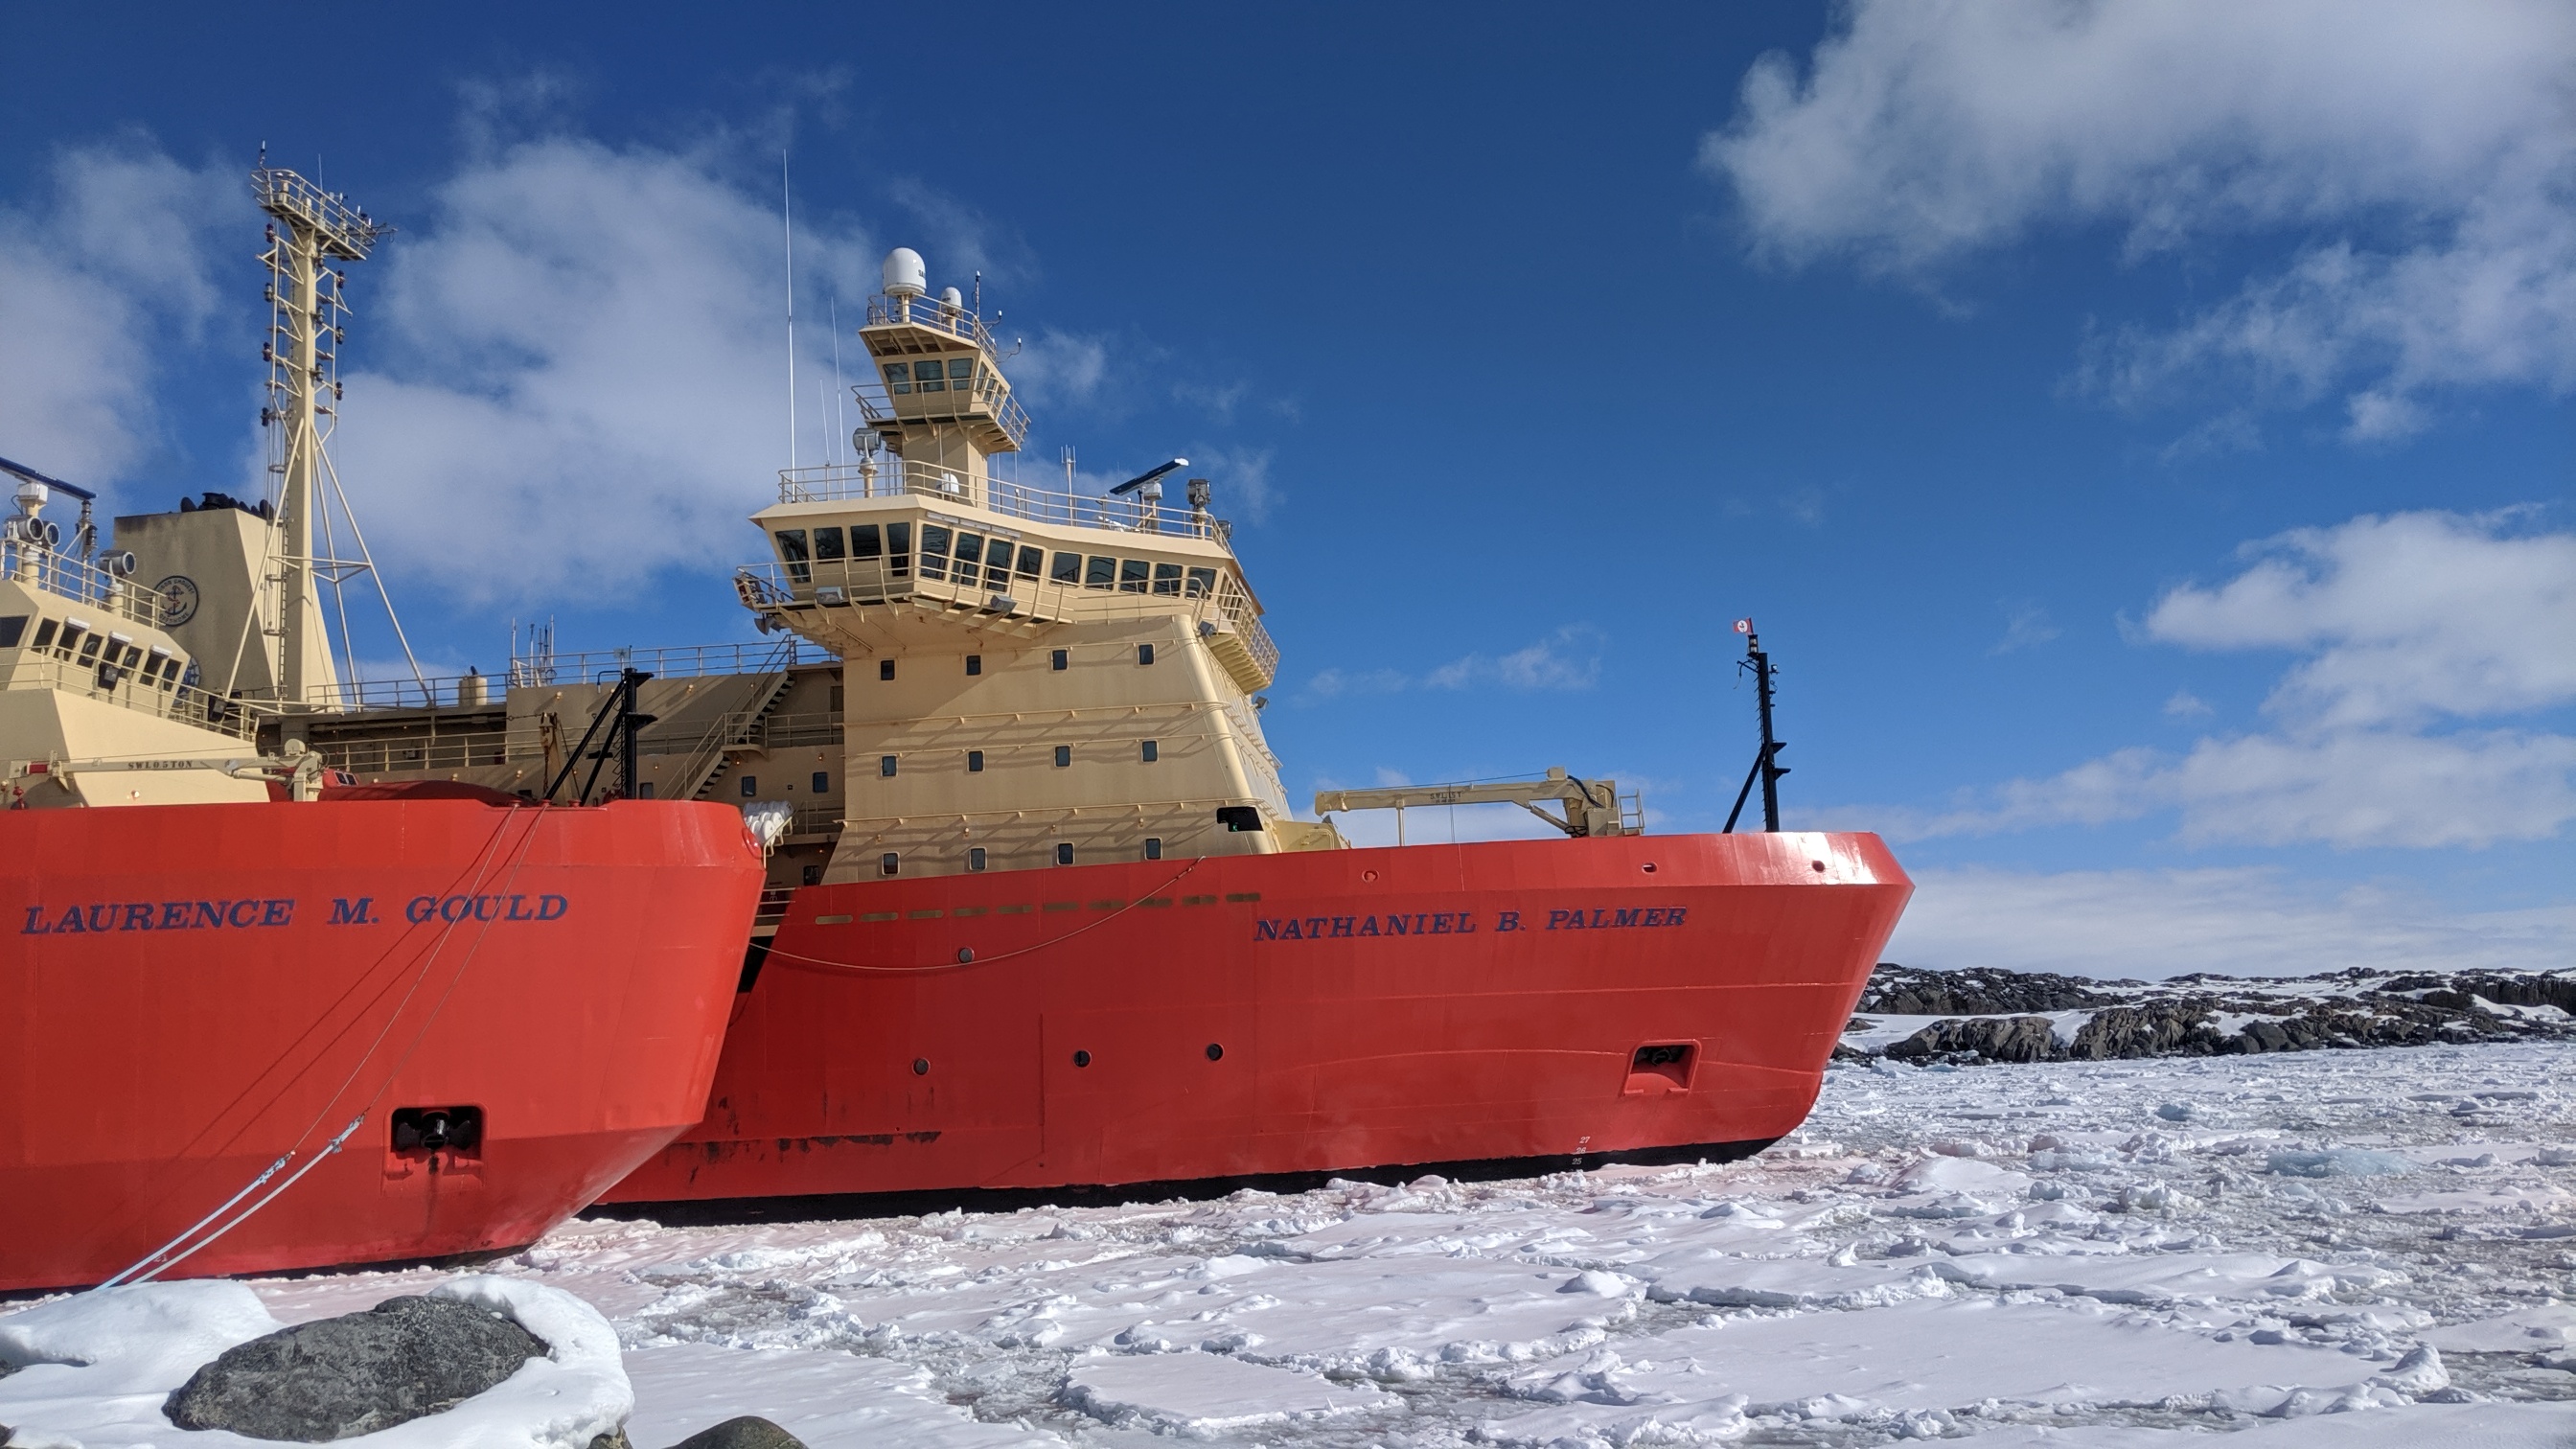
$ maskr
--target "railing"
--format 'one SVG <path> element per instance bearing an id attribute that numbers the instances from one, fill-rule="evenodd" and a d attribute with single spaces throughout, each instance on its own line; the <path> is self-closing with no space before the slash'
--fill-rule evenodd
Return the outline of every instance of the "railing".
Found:
<path id="1" fill-rule="evenodd" d="M 989 354 L 999 350 L 992 335 L 975 313 L 962 306 L 951 306 L 936 298 L 927 296 L 895 296 L 880 293 L 870 297 L 867 303 L 867 325 L 910 324 L 940 330 L 973 342 Z"/>
<path id="2" fill-rule="evenodd" d="M 325 233 L 326 255 L 344 255 L 353 260 L 364 260 L 375 239 L 392 228 L 371 220 L 364 212 L 348 205 L 340 193 L 326 192 L 309 180 L 287 168 L 263 167 L 254 170 L 251 177 L 253 192 L 265 208 L 292 210 L 306 217 Z"/>
<path id="3" fill-rule="evenodd" d="M 1225 522 L 1185 508 L 1169 507 L 1134 496 L 1108 497 L 993 478 L 975 478 L 952 469 L 896 457 L 847 464 L 828 464 L 780 471 L 780 502 L 795 503 L 912 496 L 964 506 L 975 506 L 1029 522 L 1154 535 L 1205 538 L 1230 547 L 1230 528 Z"/>
<path id="4" fill-rule="evenodd" d="M 124 621 L 159 628 L 161 597 L 147 588 L 63 551 L 20 543 L 0 544 L 0 573 L 26 586 L 111 614 Z"/>
<path id="5" fill-rule="evenodd" d="M 792 637 L 716 644 L 623 649 L 513 658 L 508 679 L 514 686 L 608 682 L 630 666 L 662 678 L 779 672 L 802 663 L 818 661 L 822 656 L 801 653 L 799 641 Z"/>
<path id="6" fill-rule="evenodd" d="M 124 670 L 57 658 L 49 653 L 26 648 L 0 679 L 9 690 L 54 690 L 112 703 L 137 712 L 248 741 L 256 738 L 258 717 L 237 703 L 185 684 L 159 685 Z"/>

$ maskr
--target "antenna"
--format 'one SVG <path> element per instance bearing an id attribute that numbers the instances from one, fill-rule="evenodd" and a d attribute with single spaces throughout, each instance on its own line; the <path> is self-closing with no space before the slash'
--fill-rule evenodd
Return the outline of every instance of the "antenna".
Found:
<path id="1" fill-rule="evenodd" d="M 1757 779 L 1762 785 L 1765 831 L 1776 833 L 1780 830 L 1777 780 L 1791 771 L 1776 764 L 1776 755 L 1787 743 L 1773 738 L 1774 672 L 1767 653 L 1761 648 L 1750 617 L 1737 620 L 1733 629 L 1746 637 L 1746 660 L 1739 663 L 1739 670 L 1750 669 L 1756 676 L 1760 738 L 1760 748 L 1721 833 L 1732 833 Z"/>
<path id="2" fill-rule="evenodd" d="M 797 467 L 797 401 L 795 379 L 794 300 L 792 233 L 792 193 L 789 180 L 789 152 L 782 148 L 782 221 L 785 237 L 787 300 L 787 388 L 789 407 L 790 469 Z"/>
<path id="3" fill-rule="evenodd" d="M 1121 496 L 1156 483 L 1164 476 L 1178 469 L 1188 466 L 1188 459 L 1176 457 L 1109 490 L 1111 496 Z M 1152 495 L 1159 498 L 1159 489 Z"/>
<path id="4" fill-rule="evenodd" d="M 835 448 L 839 437 L 847 435 L 845 408 L 843 402 L 846 392 L 842 373 L 840 341 L 837 320 L 837 294 L 835 290 L 830 300 L 830 329 L 833 340 L 833 362 L 834 366 L 832 424 Z"/>

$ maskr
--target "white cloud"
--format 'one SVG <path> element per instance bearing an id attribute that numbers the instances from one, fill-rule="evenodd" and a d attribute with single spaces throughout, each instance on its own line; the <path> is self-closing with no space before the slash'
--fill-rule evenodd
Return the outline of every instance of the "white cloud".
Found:
<path id="1" fill-rule="evenodd" d="M 2061 636 L 2062 630 L 2054 624 L 2045 608 L 2030 602 L 2009 607 L 2006 633 L 1988 652 L 1992 655 L 2000 655 L 2044 644 Z"/>
<path id="2" fill-rule="evenodd" d="M 2187 690 L 2178 690 L 2164 704 L 2163 711 L 2166 715 L 2177 718 L 2205 717 L 2214 713 L 2212 707 Z"/>
<path id="3" fill-rule="evenodd" d="M 2357 518 L 2332 528 L 2299 530 L 2247 546 L 2251 566 L 2218 588 L 2177 587 L 2157 602 L 2144 625 L 2151 638 L 2201 649 L 2286 649 L 2312 653 L 2280 681 L 2265 708 L 2294 722 L 2328 728 L 2415 724 L 2439 715 L 2470 718 L 2544 708 L 2576 697 L 2576 533 L 2513 535 L 2514 515 L 2474 516 L 2422 512 Z"/>
<path id="4" fill-rule="evenodd" d="M 1567 625 L 1524 647 L 1499 656 L 1472 653 L 1433 668 L 1418 676 L 1394 669 L 1347 671 L 1336 668 L 1321 671 L 1307 682 L 1307 693 L 1322 698 L 1393 693 L 1410 689 L 1457 690 L 1493 684 L 1516 690 L 1578 690 L 1590 688 L 1597 682 L 1605 636 L 1589 625 Z"/>
<path id="5" fill-rule="evenodd" d="M 758 552 L 743 515 L 772 497 L 772 472 L 787 461 L 781 232 L 774 199 L 739 190 L 710 157 L 554 138 L 474 159 L 437 190 L 434 208 L 380 252 L 379 304 L 362 312 L 347 354 L 366 366 L 349 377 L 334 456 L 395 577 L 426 577 L 468 599 L 503 599 L 559 590 L 565 578 L 597 597 L 628 591 L 661 567 L 721 565 Z M 800 227 L 796 253 L 808 317 L 821 312 L 810 294 L 864 295 L 873 281 L 876 249 L 852 233 Z M 799 384 L 829 373 L 830 341 L 813 324 L 800 330 Z M 819 459 L 823 436 L 808 398 L 799 451 Z"/>
<path id="6" fill-rule="evenodd" d="M 2183 756 L 2139 747 L 2117 751 L 2048 778 L 2015 780 L 1936 812 L 1877 811 L 1890 833 L 1915 838 L 2108 823 L 2173 810 L 2185 845 L 2322 843 L 2339 848 L 2469 846 L 2553 838 L 2576 816 L 2576 738 L 2537 729 L 2456 727 L 2576 702 L 2576 533 L 2515 535 L 2519 514 L 2363 516 L 2332 528 L 2301 530 L 2249 546 L 2238 576 L 2217 586 L 2171 589 L 2147 616 L 2145 638 L 2203 649 L 2282 649 L 2302 654 L 2265 701 L 2273 732 L 2201 740 Z M 2171 716 L 2208 710 L 2181 693 L 2164 707 Z"/>
<path id="7" fill-rule="evenodd" d="M 1989 966 L 2105 977 L 2158 978 L 2195 971 L 2257 975 L 2313 974 L 2348 968 L 2448 970 L 2563 967 L 2576 956 L 2576 908 L 2558 907 L 2516 912 L 2456 913 L 2403 888 L 2378 885 L 2331 887 L 2295 882 L 2268 868 L 2040 873 L 1979 869 L 1918 871 L 1918 890 L 1886 952 L 1887 959 L 1932 968 Z"/>
<path id="8" fill-rule="evenodd" d="M 99 491 L 127 481 L 159 437 L 156 383 L 168 359 L 192 345 L 228 298 L 209 269 L 220 240 L 239 252 L 256 248 L 258 219 L 246 189 L 247 168 L 187 168 L 142 141 L 67 150 L 53 160 L 50 195 L 25 209 L 0 208 L 0 435 L 15 461 Z M 255 408 L 256 358 L 239 363 L 245 415 Z M 256 291 L 228 299 L 246 313 L 257 304 Z"/>
<path id="9" fill-rule="evenodd" d="M 1066 333 L 1050 328 L 1023 342 L 1018 353 L 1003 364 L 1016 394 L 1033 406 L 1067 408 L 1091 405 L 1100 400 L 1102 386 L 1108 376 L 1109 354 L 1107 343 L 1099 337 Z"/>
<path id="10" fill-rule="evenodd" d="M 2493 0 L 2437 6 L 2320 0 L 2109 5 L 2076 0 L 1858 0 L 1801 74 L 1788 56 L 1768 55 L 1744 79 L 1736 118 L 1702 145 L 1701 164 L 1740 196 L 1757 251 L 1794 264 L 1845 256 L 1871 272 L 1928 280 L 1946 263 L 2062 226 L 2116 226 L 2131 258 L 2221 238 L 2264 234 L 2288 248 L 2278 267 L 2172 329 L 2116 328 L 2087 362 L 2085 379 L 2115 399 L 2142 403 L 2216 372 L 2253 378 L 2268 402 L 2303 404 L 2341 391 L 2352 438 L 2394 438 L 2423 425 L 2433 389 L 2501 383 L 2576 387 L 2576 128 L 2568 125 L 2566 77 L 2576 54 L 2576 11 L 2550 0 Z"/>

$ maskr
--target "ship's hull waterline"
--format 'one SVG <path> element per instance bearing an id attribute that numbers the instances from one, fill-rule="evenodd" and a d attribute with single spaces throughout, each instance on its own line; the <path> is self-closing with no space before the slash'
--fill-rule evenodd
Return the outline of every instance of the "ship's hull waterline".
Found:
<path id="1" fill-rule="evenodd" d="M 1875 835 L 1779 834 L 1575 839 L 1265 854 L 800 888 L 730 1029 L 705 1120 L 607 1193 L 611 1203 L 1174 1182 L 1494 1160 L 1574 1161 L 1748 1151 L 1790 1132 L 1810 1110 L 1837 1037 L 1913 886 Z"/>
<path id="2" fill-rule="evenodd" d="M 0 1290 L 78 1286 L 112 1276 L 202 1221 L 217 1225 L 274 1191 L 274 1199 L 171 1270 L 173 1276 L 246 1273 L 444 1256 L 524 1245 L 582 1207 L 702 1115 L 759 887 L 760 861 L 735 812 L 713 804 L 632 802 L 596 808 L 509 808 L 477 800 L 417 799 L 0 812 L 0 1013 L 11 1039 L 0 1055 Z M 460 1107 L 446 1116 L 471 1143 L 397 1146 L 397 1119 Z M 291 1149 L 288 1166 L 226 1213 L 208 1218 Z M 364 1116 L 342 1151 L 315 1156 L 351 1119 Z"/>

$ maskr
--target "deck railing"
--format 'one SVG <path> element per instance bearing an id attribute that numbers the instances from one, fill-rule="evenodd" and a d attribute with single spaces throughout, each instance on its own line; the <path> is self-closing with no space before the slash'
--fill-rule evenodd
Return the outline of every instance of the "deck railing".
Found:
<path id="1" fill-rule="evenodd" d="M 244 741 L 256 739 L 258 717 L 243 705 L 185 684 L 160 685 L 123 670 L 58 658 L 49 653 L 30 648 L 17 651 L 18 659 L 0 670 L 0 688 L 11 690 L 52 690 L 110 703 L 144 714 L 181 723 Z"/>
<path id="2" fill-rule="evenodd" d="M 162 597 L 149 588 L 62 550 L 19 543 L 0 544 L 0 574 L 27 586 L 112 615 L 123 621 L 159 628 Z"/>
<path id="3" fill-rule="evenodd" d="M 1230 529 L 1225 522 L 1183 507 L 1149 502 L 1138 496 L 1111 497 L 991 477 L 977 478 L 953 469 L 898 457 L 877 457 L 859 462 L 810 466 L 780 471 L 780 502 L 797 503 L 908 496 L 980 508 L 1029 522 L 1154 535 L 1203 538 L 1230 545 Z"/>

